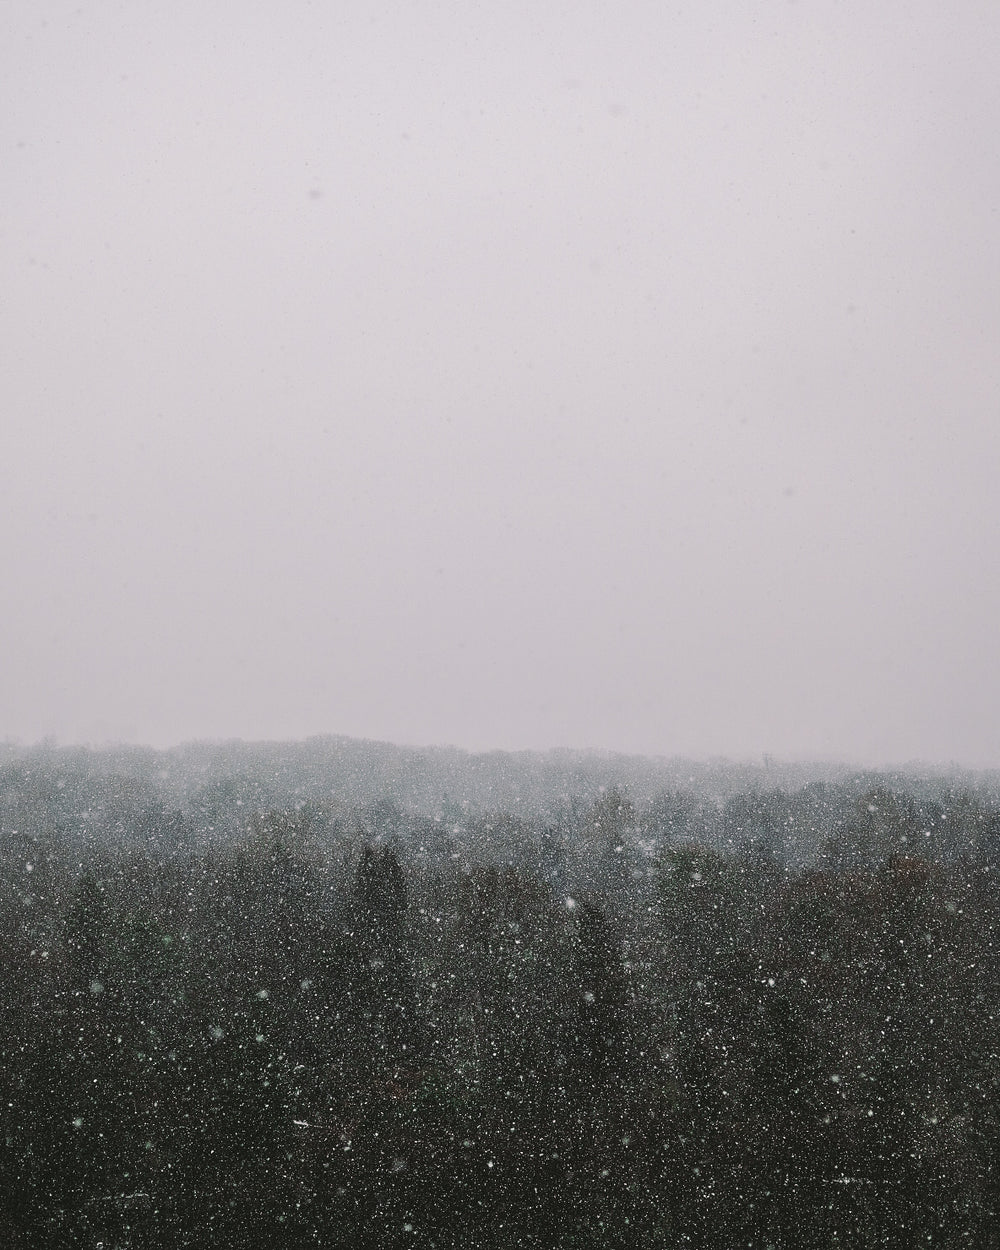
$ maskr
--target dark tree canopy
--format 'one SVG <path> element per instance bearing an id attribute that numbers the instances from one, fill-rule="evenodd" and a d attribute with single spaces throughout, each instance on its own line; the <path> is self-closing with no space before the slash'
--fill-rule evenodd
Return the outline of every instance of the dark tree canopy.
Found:
<path id="1" fill-rule="evenodd" d="M 388 800 L 348 809 L 311 804 L 243 810 L 267 785 L 251 775 L 199 788 L 188 810 L 156 815 L 148 787 L 111 786 L 103 809 L 76 779 L 62 787 L 11 774 L 0 791 L 0 1122 L 0 1228 L 5 1246 L 34 1247 L 462 1247 L 853 1247 L 994 1246 L 1000 1208 L 996 1163 L 1000 1077 L 1000 804 L 986 793 L 906 792 L 884 779 L 737 794 L 715 803 L 675 790 L 642 804 L 616 788 L 539 812 L 470 812 L 450 798 L 440 820 Z"/>

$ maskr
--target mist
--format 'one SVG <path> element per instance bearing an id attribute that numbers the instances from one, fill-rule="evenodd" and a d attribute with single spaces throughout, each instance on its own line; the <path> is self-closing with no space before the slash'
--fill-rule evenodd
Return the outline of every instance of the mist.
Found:
<path id="1" fill-rule="evenodd" d="M 998 297 L 997 12 L 992 5 L 883 4 L 611 6 L 590 3 L 488 13 L 422 2 L 407 6 L 245 4 L 238 15 L 183 3 L 127 9 L 9 4 L 0 20 L 0 138 L 6 227 L 0 238 L 0 497 L 3 501 L 0 738 L 169 745 L 194 739 L 294 739 L 324 733 L 476 750 L 571 747 L 660 755 L 847 759 L 877 766 L 916 759 L 1000 766 L 998 620 Z"/>

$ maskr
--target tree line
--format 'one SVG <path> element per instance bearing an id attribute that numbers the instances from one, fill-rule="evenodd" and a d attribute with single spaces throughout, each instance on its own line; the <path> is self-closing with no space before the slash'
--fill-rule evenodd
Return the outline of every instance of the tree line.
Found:
<path id="1" fill-rule="evenodd" d="M 0 1234 L 11 1247 L 670 1247 L 997 1246 L 1000 1044 L 998 807 L 981 796 L 912 797 L 889 786 L 742 794 L 709 811 L 677 793 L 638 808 L 616 789 L 539 819 L 499 812 L 433 821 L 382 802 L 335 817 L 307 805 L 282 811 L 225 812 L 225 838 L 200 837 L 189 814 L 111 804 L 80 837 L 37 818 L 45 803 L 21 772 L 0 777 L 6 822 L 0 869 Z"/>

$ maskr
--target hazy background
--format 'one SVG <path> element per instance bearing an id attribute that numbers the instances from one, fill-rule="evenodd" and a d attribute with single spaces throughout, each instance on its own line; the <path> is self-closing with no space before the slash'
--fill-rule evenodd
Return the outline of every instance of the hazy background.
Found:
<path id="1" fill-rule="evenodd" d="M 470 748 L 583 745 L 656 753 L 834 755 L 875 763 L 920 758 L 1000 765 L 1000 410 L 1000 11 L 994 2 L 441 4 L 241 3 L 60 4 L 7 0 L 0 23 L 0 736 L 169 743 L 193 737 L 295 737 L 323 731 Z"/>

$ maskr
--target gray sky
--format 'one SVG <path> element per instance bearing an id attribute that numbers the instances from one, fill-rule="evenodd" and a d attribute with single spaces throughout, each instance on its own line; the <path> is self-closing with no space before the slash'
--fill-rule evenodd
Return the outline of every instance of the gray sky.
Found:
<path id="1" fill-rule="evenodd" d="M 0 20 L 0 736 L 169 743 L 194 737 L 297 737 L 321 731 L 477 748 L 585 745 L 656 753 L 832 755 L 873 762 L 925 759 L 1000 766 L 1000 144 L 1000 8 L 989 2 L 693 3 L 209 3 L 61 4 L 8 0 Z"/>

